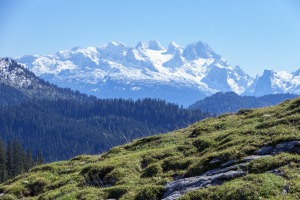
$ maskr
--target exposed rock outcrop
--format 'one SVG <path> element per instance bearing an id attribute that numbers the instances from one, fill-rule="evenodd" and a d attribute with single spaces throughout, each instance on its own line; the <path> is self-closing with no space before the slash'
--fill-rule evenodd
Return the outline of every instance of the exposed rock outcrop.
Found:
<path id="1" fill-rule="evenodd" d="M 253 155 L 248 156 L 240 160 L 230 160 L 220 165 L 220 168 L 210 170 L 206 172 L 199 176 L 180 179 L 167 184 L 165 193 L 163 196 L 162 200 L 173 200 L 177 199 L 185 193 L 189 191 L 208 187 L 210 186 L 219 185 L 234 178 L 241 177 L 246 175 L 247 171 L 242 169 L 251 161 L 262 158 L 276 155 L 283 152 L 300 154 L 300 142 L 298 141 L 281 142 L 274 147 L 270 146 L 265 146 L 255 151 Z M 274 169 L 269 172 L 280 175 L 279 169 Z M 218 160 L 213 159 L 213 164 Z"/>

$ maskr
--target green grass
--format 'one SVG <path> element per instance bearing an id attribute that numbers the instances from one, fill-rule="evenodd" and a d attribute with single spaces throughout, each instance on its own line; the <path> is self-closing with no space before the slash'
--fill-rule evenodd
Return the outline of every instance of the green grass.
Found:
<path id="1" fill-rule="evenodd" d="M 66 161 L 52 163 L 35 167 L 25 174 L 19 176 L 0 185 L 0 193 L 4 193 L 3 199 L 106 199 L 110 198 L 119 199 L 137 199 L 151 200 L 160 199 L 165 190 L 165 185 L 176 178 L 199 175 L 207 170 L 216 168 L 227 161 L 234 159 L 241 159 L 251 154 L 256 150 L 265 145 L 275 145 L 283 141 L 300 140 L 300 98 L 295 100 L 287 101 L 277 106 L 253 110 L 241 110 L 236 114 L 225 114 L 216 118 L 205 119 L 186 128 L 165 134 L 139 139 L 125 145 L 116 147 L 101 155 L 92 156 L 82 155 Z M 181 199 L 300 199 L 300 156 L 296 154 L 283 153 L 272 157 L 263 158 L 251 161 L 244 167 L 247 172 L 246 176 L 231 180 L 221 185 L 198 190 L 185 194 Z M 267 172 L 273 169 L 280 169 L 281 176 Z M 282 192 L 284 188 L 288 188 L 288 193 L 283 196 Z"/>

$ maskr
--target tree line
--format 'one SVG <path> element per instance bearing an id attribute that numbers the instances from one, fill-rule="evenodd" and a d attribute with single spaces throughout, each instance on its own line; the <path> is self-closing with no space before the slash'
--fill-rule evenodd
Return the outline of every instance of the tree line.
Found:
<path id="1" fill-rule="evenodd" d="M 10 141 L 6 145 L 4 141 L 0 138 L 0 183 L 1 183 L 18 175 L 25 172 L 29 171 L 31 168 L 44 162 L 42 151 L 39 151 L 36 157 L 33 156 L 30 149 L 25 150 L 20 142 L 16 140 Z"/>

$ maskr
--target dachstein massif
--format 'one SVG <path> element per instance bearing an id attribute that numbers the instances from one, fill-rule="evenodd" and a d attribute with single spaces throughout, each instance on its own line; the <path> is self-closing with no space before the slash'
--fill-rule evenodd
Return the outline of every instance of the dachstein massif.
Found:
<path id="1" fill-rule="evenodd" d="M 153 40 L 148 42 L 140 42 L 134 47 L 130 47 L 118 42 L 111 42 L 100 47 L 74 48 L 70 50 L 60 51 L 53 55 L 28 55 L 16 58 L 15 59 L 41 78 L 62 87 L 68 87 L 75 90 L 102 98 L 130 98 L 135 99 L 148 97 L 164 99 L 168 101 L 188 106 L 200 99 L 220 91 L 232 91 L 241 95 L 248 95 L 259 96 L 267 94 L 282 93 L 289 93 L 300 94 L 300 69 L 292 73 L 282 71 L 264 70 L 263 74 L 254 78 L 249 76 L 238 66 L 232 66 L 223 58 L 215 52 L 205 42 L 196 42 L 188 45 L 184 48 L 173 42 L 169 44 L 167 49 L 161 45 L 156 41 Z"/>

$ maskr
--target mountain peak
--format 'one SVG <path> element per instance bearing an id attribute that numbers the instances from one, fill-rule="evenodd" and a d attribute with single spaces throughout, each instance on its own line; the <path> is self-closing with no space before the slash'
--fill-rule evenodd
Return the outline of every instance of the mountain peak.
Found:
<path id="1" fill-rule="evenodd" d="M 3 83 L 11 87 L 20 89 L 21 88 L 23 89 L 28 87 L 34 83 L 38 81 L 38 78 L 32 73 L 27 70 L 21 65 L 19 64 L 15 61 L 9 58 L 0 58 L 0 70 L 1 68 L 0 75 L 0 83 Z"/>
<path id="2" fill-rule="evenodd" d="M 160 43 L 155 40 L 151 40 L 147 42 L 143 41 L 138 42 L 138 44 L 136 46 L 137 49 L 143 49 L 158 50 L 165 50 L 165 49 Z"/>
<path id="3" fill-rule="evenodd" d="M 118 42 L 113 41 L 111 42 L 110 42 L 105 46 L 108 47 L 121 47 L 126 48 L 126 45 L 121 42 L 117 41 Z"/>
<path id="4" fill-rule="evenodd" d="M 169 46 L 168 47 L 167 53 L 175 55 L 176 53 L 180 53 L 183 48 L 174 42 L 170 42 Z"/>
<path id="5" fill-rule="evenodd" d="M 48 83 L 43 80 L 39 78 L 33 73 L 28 70 L 22 65 L 18 63 L 14 60 L 9 58 L 0 58 L 0 96 L 2 97 L 6 95 L 6 93 L 13 93 L 7 96 L 9 100 L 1 99 L 0 102 L 9 105 L 20 102 L 23 100 L 30 98 L 41 99 L 50 99 L 52 100 L 60 98 L 63 99 L 70 99 L 87 100 L 87 96 L 79 93 L 76 93 L 72 91 L 67 89 L 63 89 L 59 88 L 52 84 Z M 15 99 L 11 99 L 12 96 Z M 5 88 L 5 90 L 2 89 Z"/>
<path id="6" fill-rule="evenodd" d="M 110 42 L 105 46 L 104 50 L 105 48 L 105 51 L 112 52 L 118 52 L 123 51 L 127 49 L 126 45 L 122 44 L 124 43 L 118 42 Z"/>
<path id="7" fill-rule="evenodd" d="M 265 77 L 271 77 L 272 75 L 273 73 L 274 75 L 274 71 L 270 69 L 265 69 L 262 76 Z"/>
<path id="8" fill-rule="evenodd" d="M 5 67 L 5 65 L 12 61 L 10 58 L 1 58 L 0 56 L 0 66 L 1 68 Z"/>
<path id="9" fill-rule="evenodd" d="M 77 46 L 76 46 L 71 49 L 69 50 L 73 51 L 76 51 L 82 48 L 83 47 Z"/>
<path id="10" fill-rule="evenodd" d="M 198 42 L 195 42 L 188 45 L 186 47 L 183 52 L 183 56 L 189 60 L 194 60 L 200 58 L 208 59 L 209 58 L 216 58 L 218 59 L 222 57 L 220 56 L 213 51 L 208 44 L 201 41 Z"/>

